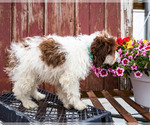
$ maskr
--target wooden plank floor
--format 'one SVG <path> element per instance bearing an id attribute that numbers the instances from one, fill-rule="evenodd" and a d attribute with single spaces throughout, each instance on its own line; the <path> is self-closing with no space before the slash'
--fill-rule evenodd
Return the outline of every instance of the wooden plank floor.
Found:
<path id="1" fill-rule="evenodd" d="M 106 110 L 105 109 L 104 107 L 99 100 L 98 99 L 100 94 L 100 97 L 105 98 L 106 98 L 111 105 L 116 109 L 119 114 L 125 121 L 129 123 L 133 123 L 134 121 L 135 125 L 138 121 L 138 119 L 136 118 L 125 109 L 125 107 L 121 106 L 115 99 L 114 97 L 119 97 L 124 100 L 124 101 L 138 112 L 138 114 L 142 115 L 145 119 L 146 121 L 150 122 L 150 112 L 149 112 L 144 108 L 139 105 L 131 99 L 130 100 L 129 95 L 132 95 L 133 93 L 129 91 L 130 92 L 119 91 L 121 90 L 116 89 L 112 91 L 114 92 L 112 93 L 113 92 L 109 92 L 105 90 L 104 90 L 100 92 L 97 92 L 89 91 L 83 94 L 87 94 L 88 97 L 91 101 L 94 106 L 98 108 Z"/>

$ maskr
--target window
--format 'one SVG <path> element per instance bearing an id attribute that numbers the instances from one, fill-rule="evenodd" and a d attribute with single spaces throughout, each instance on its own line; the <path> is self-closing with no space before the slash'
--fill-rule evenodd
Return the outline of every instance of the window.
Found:
<path id="1" fill-rule="evenodd" d="M 145 16 L 145 10 L 139 9 L 134 9 L 133 12 L 133 38 L 137 39 L 135 40 L 145 39 L 145 27 L 146 23 L 144 26 Z"/>

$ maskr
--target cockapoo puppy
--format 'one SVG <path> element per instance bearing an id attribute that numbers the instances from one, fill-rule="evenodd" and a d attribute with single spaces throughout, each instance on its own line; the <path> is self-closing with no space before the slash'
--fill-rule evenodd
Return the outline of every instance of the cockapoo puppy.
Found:
<path id="1" fill-rule="evenodd" d="M 23 41 L 17 42 L 12 42 L 9 50 L 7 50 L 7 63 L 5 71 L 8 73 L 10 79 L 14 84 L 13 91 L 16 98 L 21 101 L 24 107 L 28 109 L 32 108 L 36 108 L 38 105 L 30 99 L 32 97 L 37 100 L 45 99 L 45 95 L 38 92 L 37 88 L 39 84 L 45 82 L 55 86 L 57 92 L 58 98 L 62 101 L 64 105 L 67 109 L 74 108 L 78 110 L 83 110 L 88 106 L 80 100 L 79 82 L 87 77 L 92 65 L 99 68 L 103 63 L 111 65 L 115 63 L 115 62 L 119 60 L 119 54 L 115 51 L 116 45 L 115 38 L 110 36 L 105 32 L 96 32 L 90 35 L 79 35 L 75 37 L 71 36 L 62 37 L 55 35 L 50 35 L 43 37 L 36 36 L 34 37 L 26 37 Z"/>

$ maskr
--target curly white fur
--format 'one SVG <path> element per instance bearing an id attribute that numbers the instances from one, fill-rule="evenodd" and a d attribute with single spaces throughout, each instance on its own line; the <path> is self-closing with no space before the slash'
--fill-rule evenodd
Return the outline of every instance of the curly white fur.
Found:
<path id="1" fill-rule="evenodd" d="M 10 56 L 14 56 L 17 60 L 17 64 L 13 68 L 7 67 L 6 70 L 12 82 L 13 81 L 14 82 L 14 86 L 13 91 L 17 99 L 21 100 L 23 104 L 24 107 L 29 108 L 33 108 L 37 107 L 37 104 L 31 100 L 31 96 L 36 99 L 39 100 L 46 98 L 44 97 L 46 96 L 42 94 L 37 91 L 38 84 L 39 84 L 43 82 L 49 83 L 55 86 L 57 90 L 57 93 L 59 98 L 63 103 L 65 107 L 69 109 L 73 107 L 78 110 L 82 110 L 86 108 L 86 104 L 81 101 L 80 99 L 79 82 L 82 78 L 83 81 L 87 76 L 91 68 L 92 61 L 89 56 L 88 47 L 89 46 L 91 45 L 93 41 L 96 36 L 100 35 L 100 32 L 96 32 L 90 35 L 80 35 L 76 37 L 66 36 L 67 37 L 62 37 L 55 35 L 51 35 L 44 37 L 29 37 L 31 38 L 25 40 L 25 43 L 29 46 L 25 48 L 21 42 L 18 43 L 14 42 L 11 45 L 11 50 L 8 51 L 12 52 Z M 61 65 L 57 67 L 53 68 L 53 66 L 48 66 L 42 61 L 40 57 L 42 54 L 38 46 L 43 40 L 44 39 L 49 39 L 47 38 L 52 38 L 56 41 L 62 45 L 59 49 L 59 51 L 67 52 L 66 57 L 66 62 Z M 111 58 L 108 57 L 105 61 L 105 63 L 111 64 L 115 62 L 118 57 L 116 55 L 115 59 L 110 57 Z"/>

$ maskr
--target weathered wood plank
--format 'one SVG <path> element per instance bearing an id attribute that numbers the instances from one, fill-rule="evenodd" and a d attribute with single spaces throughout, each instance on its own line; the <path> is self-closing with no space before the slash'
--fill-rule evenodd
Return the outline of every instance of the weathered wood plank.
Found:
<path id="1" fill-rule="evenodd" d="M 132 100 L 122 92 L 117 89 L 115 89 L 114 92 L 115 92 L 122 98 L 130 105 L 136 110 L 144 117 L 149 121 L 150 121 L 150 114 L 147 110 L 143 108 Z"/>
<path id="2" fill-rule="evenodd" d="M 117 34 L 117 38 L 120 38 L 121 36 L 121 0 L 119 0 L 119 2 L 117 4 L 117 15 L 118 23 L 117 21 L 118 29 Z"/>
<path id="3" fill-rule="evenodd" d="M 102 31 L 104 28 L 105 21 L 104 18 L 105 20 L 104 16 L 105 12 L 104 14 L 105 4 L 106 3 L 100 2 L 102 3 L 97 3 L 91 2 L 90 5 L 90 33 L 92 33 L 96 31 Z"/>
<path id="4" fill-rule="evenodd" d="M 82 34 L 90 34 L 89 27 L 90 22 L 89 17 L 90 19 L 89 14 L 90 11 L 89 10 L 90 5 L 89 7 L 89 3 L 84 3 L 78 2 L 76 3 L 75 4 L 75 35 Z M 83 91 L 85 90 L 89 90 L 88 81 L 88 77 L 84 80 L 80 81 L 81 90 Z"/>
<path id="5" fill-rule="evenodd" d="M 89 19 L 90 17 L 89 22 L 90 20 L 89 25 L 89 30 L 90 34 L 95 32 L 96 31 L 102 31 L 104 28 L 104 7 L 105 3 L 98 3 L 90 2 L 89 5 L 90 9 L 89 7 L 90 11 L 89 9 Z M 97 78 L 94 72 L 92 71 L 91 71 L 89 76 L 88 77 L 88 90 L 99 91 L 103 89 L 103 78 Z"/>
<path id="6" fill-rule="evenodd" d="M 43 36 L 44 32 L 44 24 L 43 26 L 44 22 L 44 3 L 42 3 L 42 0 L 34 1 L 36 0 L 29 0 L 28 5 L 28 36 L 35 36 L 40 35 L 38 36 Z"/>
<path id="7" fill-rule="evenodd" d="M 121 3 L 121 13 L 120 11 L 121 15 L 121 37 L 123 38 L 129 36 L 132 38 L 133 36 L 133 0 L 126 0 L 126 2 L 124 2 L 121 0 L 120 5 Z M 131 85 L 132 86 L 130 81 L 128 80 L 126 84 L 126 86 L 128 90 L 131 89 Z"/>
<path id="8" fill-rule="evenodd" d="M 60 23 L 59 13 L 60 3 L 56 2 L 57 3 L 53 2 L 51 3 L 45 3 L 45 35 L 56 33 L 58 36 L 60 33 L 60 28 L 59 30 L 60 25 L 59 21 Z"/>
<path id="9" fill-rule="evenodd" d="M 118 12 L 118 3 L 116 2 L 113 3 L 107 2 L 107 0 L 105 2 L 105 30 L 108 30 L 106 31 L 112 35 L 117 37 L 118 31 L 118 19 L 119 21 L 118 15 L 119 17 L 117 10 Z"/>
<path id="10" fill-rule="evenodd" d="M 69 35 L 74 35 L 75 30 L 74 29 L 74 3 L 72 2 L 68 2 L 70 1 L 66 2 L 64 0 L 62 3 L 60 2 L 46 3 L 45 10 L 47 11 L 45 12 L 46 16 L 45 21 L 46 35 L 49 34 L 54 34 L 54 33 L 58 35 L 64 36 Z"/>
<path id="11" fill-rule="evenodd" d="M 90 4 L 88 3 L 84 3 L 78 2 L 76 3 L 75 4 L 75 28 L 76 32 L 75 30 L 75 35 L 77 35 L 81 33 L 84 34 L 90 34 L 90 26 L 89 28 L 90 22 L 90 17 L 89 13 L 90 13 L 89 7 L 90 9 Z"/>
<path id="12" fill-rule="evenodd" d="M 42 3 L 42 0 L 29 0 L 27 4 L 28 8 L 28 12 L 27 21 L 28 22 L 27 27 L 27 35 L 30 36 L 43 36 L 44 34 L 44 18 L 45 20 L 44 15 L 44 3 Z M 42 83 L 39 87 L 43 89 L 45 89 L 45 85 Z"/>
<path id="13" fill-rule="evenodd" d="M 137 121 L 133 116 L 132 118 L 131 114 L 128 113 L 115 99 L 110 95 L 108 91 L 104 90 L 103 89 L 102 93 L 104 96 L 113 106 L 119 113 L 127 122 L 137 122 Z"/>
<path id="14" fill-rule="evenodd" d="M 8 47 L 9 47 L 11 39 L 11 3 L 0 3 L 0 93 L 2 93 L 10 91 L 11 86 L 10 86 L 8 78 L 5 72 L 3 71 L 6 63 L 5 49 Z"/>
<path id="15" fill-rule="evenodd" d="M 28 27 L 27 20 L 28 22 L 27 17 L 27 12 L 28 6 L 27 8 L 27 3 L 17 3 L 13 2 L 12 5 L 12 40 L 17 42 L 19 40 L 24 37 L 27 37 L 28 32 L 28 28 L 27 25 Z"/>
<path id="16" fill-rule="evenodd" d="M 75 28 L 74 24 L 75 20 L 74 15 L 74 3 L 70 1 L 66 0 L 65 1 L 64 0 L 62 4 L 61 2 L 60 13 L 60 35 L 64 36 L 68 35 L 72 35 L 73 36 L 75 32 Z"/>
<path id="17" fill-rule="evenodd" d="M 92 102 L 92 103 L 94 106 L 95 107 L 105 110 L 105 109 L 96 96 L 93 91 L 88 91 L 87 94 Z"/>
<path id="18" fill-rule="evenodd" d="M 133 0 L 126 0 L 126 2 L 122 1 L 121 2 L 121 37 L 123 38 L 129 36 L 132 38 L 133 36 Z"/>
<path id="19" fill-rule="evenodd" d="M 97 98 L 104 98 L 103 94 L 101 92 L 97 91 L 93 91 Z M 129 97 L 134 95 L 133 94 L 131 91 L 127 90 L 122 90 L 123 93 L 125 93 L 125 95 Z M 88 94 L 87 96 L 87 91 L 81 91 L 81 98 L 89 98 Z M 121 97 L 117 95 L 119 94 L 117 94 L 112 90 L 107 91 L 114 97 Z M 92 91 L 92 90 L 91 89 L 91 91 Z"/>
<path id="20" fill-rule="evenodd" d="M 104 21 L 103 14 L 104 8 L 103 3 L 76 3 L 75 6 L 76 18 L 75 23 L 76 21 L 75 28 L 76 30 L 75 35 L 82 33 L 83 34 L 89 34 L 99 30 L 101 30 L 103 29 L 103 25 Z M 103 79 L 99 78 L 96 77 L 93 71 L 91 71 L 89 75 L 86 79 L 86 80 L 81 82 L 81 89 L 82 91 L 87 90 L 99 91 L 103 89 Z"/>
<path id="21" fill-rule="evenodd" d="M 120 18 L 120 13 L 119 15 L 120 10 L 119 10 L 120 8 L 118 3 L 116 2 L 111 3 L 106 0 L 105 3 L 105 30 L 110 34 L 115 37 L 117 37 L 120 33 L 119 28 L 120 30 L 120 25 L 117 24 L 119 23 L 121 19 Z M 109 74 L 108 77 L 105 78 L 104 89 L 107 90 L 111 90 L 115 88 L 118 88 L 118 78 L 116 78 Z"/>
<path id="22" fill-rule="evenodd" d="M 10 5 L 12 5 L 11 16 L 12 17 L 11 22 L 12 26 L 11 28 L 12 34 L 11 32 L 12 36 L 11 34 L 11 40 L 17 42 L 22 39 L 22 38 L 27 36 L 27 31 L 28 33 L 27 26 L 27 3 L 22 3 L 14 2 Z M 11 85 L 12 87 L 13 89 L 13 85 Z M 12 84 L 11 82 L 10 84 Z"/>

